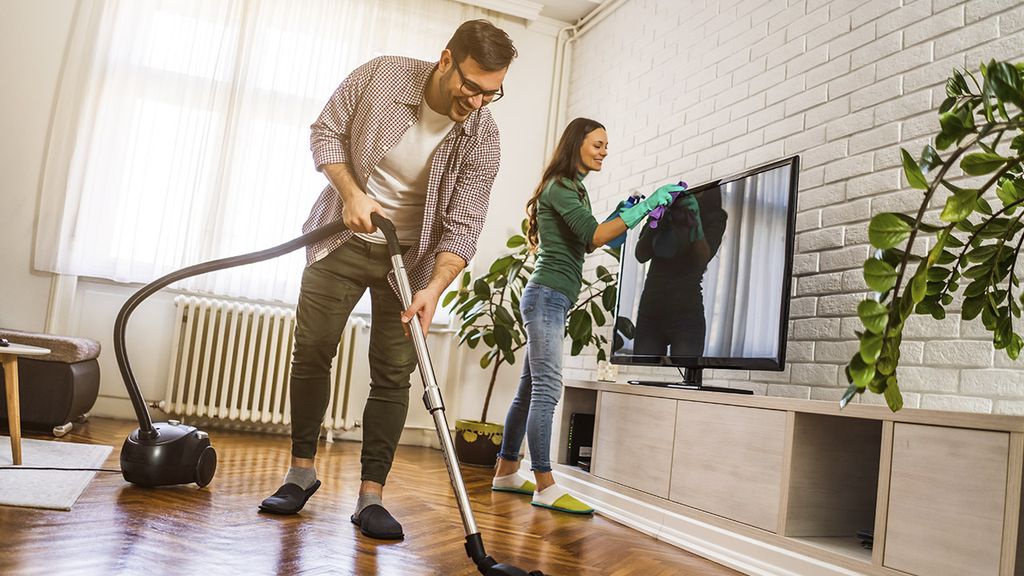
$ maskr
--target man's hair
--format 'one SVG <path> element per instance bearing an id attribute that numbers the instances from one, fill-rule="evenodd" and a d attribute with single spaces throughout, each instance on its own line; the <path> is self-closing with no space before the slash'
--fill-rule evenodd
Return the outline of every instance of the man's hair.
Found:
<path id="1" fill-rule="evenodd" d="M 469 55 L 486 71 L 495 71 L 507 68 L 513 59 L 517 56 L 517 52 L 509 36 L 501 29 L 482 19 L 465 21 L 455 32 L 449 41 L 446 47 L 451 53 L 455 62 L 460 63 Z"/>

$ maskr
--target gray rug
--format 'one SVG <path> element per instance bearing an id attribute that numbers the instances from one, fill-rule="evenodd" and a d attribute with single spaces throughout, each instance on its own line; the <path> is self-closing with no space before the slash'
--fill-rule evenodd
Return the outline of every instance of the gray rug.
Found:
<path id="1" fill-rule="evenodd" d="M 69 510 L 96 474 L 92 471 L 86 471 L 10 469 L 0 469 L 0 505 L 63 510 Z M 29 467 L 90 468 L 100 468 L 112 450 L 111 446 L 82 444 L 60 441 L 48 441 L 23 438 L 21 442 L 22 456 L 22 466 Z M 0 435 L 0 467 L 13 466 L 10 437 Z"/>

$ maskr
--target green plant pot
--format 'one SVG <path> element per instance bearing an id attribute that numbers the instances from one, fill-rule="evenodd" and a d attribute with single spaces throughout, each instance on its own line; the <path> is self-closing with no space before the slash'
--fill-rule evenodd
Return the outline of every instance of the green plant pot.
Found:
<path id="1" fill-rule="evenodd" d="M 503 425 L 491 423 L 458 419 L 455 424 L 455 450 L 459 461 L 464 464 L 473 466 L 494 467 L 502 441 Z"/>

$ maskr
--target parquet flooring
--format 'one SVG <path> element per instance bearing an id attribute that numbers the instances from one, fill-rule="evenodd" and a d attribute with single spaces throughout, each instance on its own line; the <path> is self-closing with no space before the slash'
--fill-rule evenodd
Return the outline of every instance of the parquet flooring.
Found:
<path id="1" fill-rule="evenodd" d="M 463 529 L 441 455 L 438 450 L 401 446 L 385 492 L 386 505 L 404 525 L 406 539 L 396 543 L 383 543 L 362 537 L 349 520 L 358 485 L 360 444 L 347 441 L 321 446 L 317 469 L 323 485 L 299 515 L 287 517 L 258 514 L 256 505 L 277 488 L 288 463 L 288 437 L 208 429 L 219 458 L 218 472 L 210 486 L 198 490 L 195 485 L 148 489 L 127 484 L 118 473 L 99 473 L 69 513 L 0 506 L 0 575 L 94 575 L 321 574 L 401 576 L 469 576 L 478 573 L 465 554 Z M 527 496 L 491 492 L 489 469 L 462 467 L 475 514 L 488 553 L 499 561 L 551 575 L 720 576 L 738 573 L 601 517 L 576 517 L 530 506 Z M 115 449 L 104 467 L 118 468 L 120 444 L 136 424 L 128 421 L 94 419 L 60 440 L 31 434 L 26 437 L 112 445 Z"/>

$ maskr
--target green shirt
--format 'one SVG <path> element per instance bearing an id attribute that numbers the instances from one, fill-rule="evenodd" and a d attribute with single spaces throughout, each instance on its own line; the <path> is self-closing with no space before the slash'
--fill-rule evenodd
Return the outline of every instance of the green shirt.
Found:
<path id="1" fill-rule="evenodd" d="M 537 219 L 539 243 L 537 264 L 530 281 L 561 291 L 575 304 L 582 285 L 582 273 L 584 258 L 598 224 L 592 213 L 591 205 L 581 177 L 574 180 L 563 178 L 552 179 L 541 193 L 537 207 Z"/>

